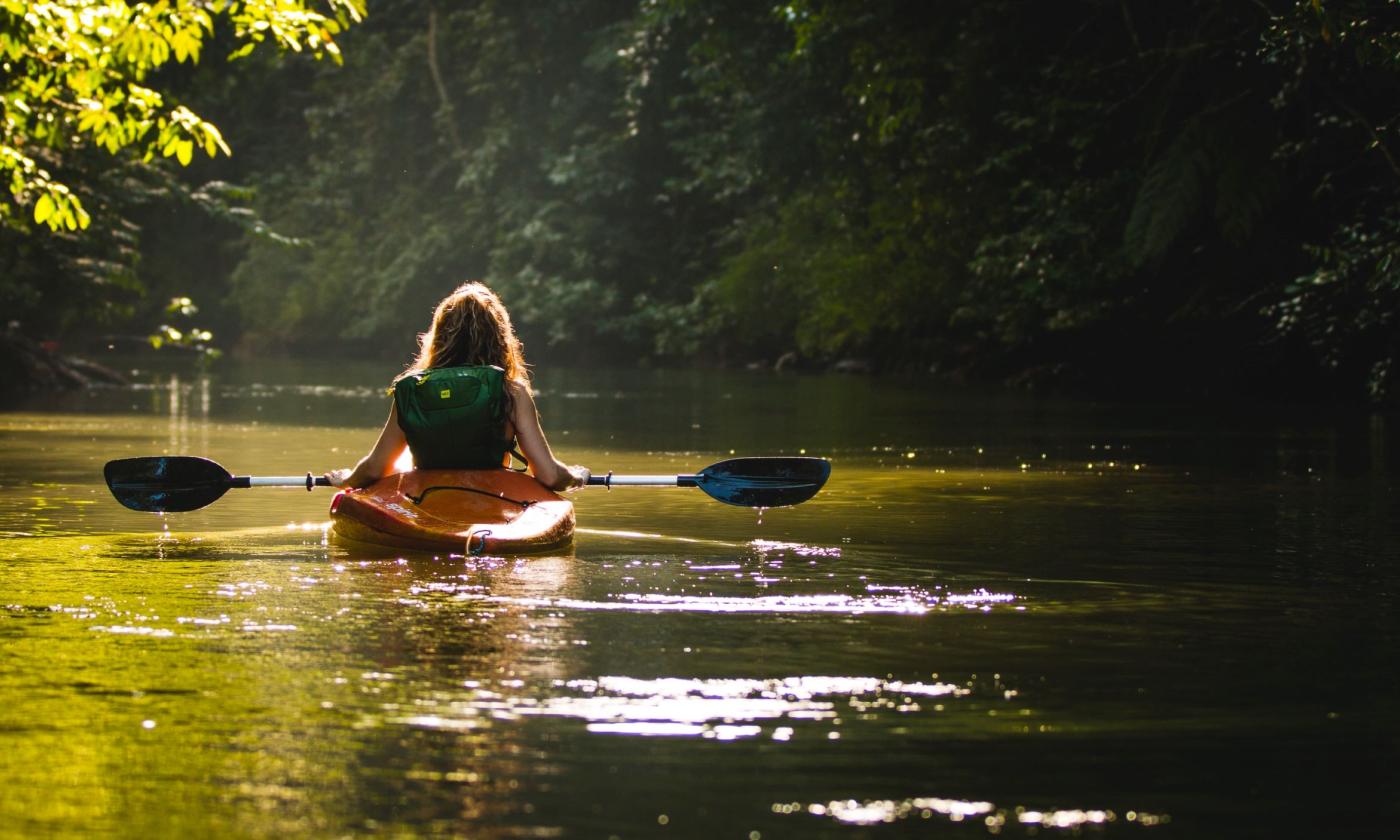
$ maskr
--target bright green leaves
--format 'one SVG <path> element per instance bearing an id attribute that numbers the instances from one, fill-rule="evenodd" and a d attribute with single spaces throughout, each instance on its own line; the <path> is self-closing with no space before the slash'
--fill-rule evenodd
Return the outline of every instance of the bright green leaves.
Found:
<path id="1" fill-rule="evenodd" d="M 270 39 L 281 49 L 296 52 L 306 51 L 318 57 L 329 55 L 336 61 L 340 61 L 340 50 L 333 40 L 349 23 L 362 21 L 365 11 L 365 0 L 325 0 L 330 9 L 329 16 L 307 7 L 311 4 L 287 0 L 248 0 L 228 4 L 229 15 L 239 39 L 250 41 L 230 57 L 240 57 L 249 53 L 254 45 Z"/>
<path id="2" fill-rule="evenodd" d="M 74 230 L 87 227 L 90 221 L 89 215 L 66 185 L 54 181 L 48 172 L 37 164 L 35 160 L 6 145 L 0 145 L 0 173 L 9 173 L 8 186 L 12 195 L 34 195 L 33 220 L 39 224 L 47 224 L 51 230 Z M 7 211 L 8 207 L 0 204 L 0 211 Z M 4 218 L 4 213 L 0 212 L 0 218 Z"/>
<path id="3" fill-rule="evenodd" d="M 35 223 L 46 224 L 53 230 L 65 229 L 70 231 L 88 227 L 90 220 L 89 214 L 85 211 L 76 197 L 72 195 L 64 185 L 46 181 L 40 189 L 39 197 L 35 204 L 33 215 Z"/>
<path id="4" fill-rule="evenodd" d="M 222 356 L 222 352 L 212 346 L 213 332 L 194 326 L 188 326 L 183 329 L 169 324 L 160 324 L 153 333 L 146 337 L 148 342 L 155 350 L 165 347 L 176 347 L 194 351 L 200 354 L 201 365 Z M 188 296 L 173 297 L 165 308 L 166 314 L 172 318 L 188 320 L 198 313 L 198 308 Z"/>
<path id="5" fill-rule="evenodd" d="M 196 145 L 212 158 L 221 152 L 227 155 L 232 153 L 215 125 L 204 120 L 183 106 L 178 106 L 167 116 L 156 121 L 160 132 L 157 144 L 163 157 L 173 156 L 183 165 L 188 165 L 192 159 Z"/>
<path id="6" fill-rule="evenodd" d="M 139 3 L 75 0 L 0 0 L 0 178 L 6 178 L 13 205 L 31 208 L 30 219 L 55 231 L 86 228 L 90 220 L 77 194 L 83 185 L 67 186 L 49 171 L 61 171 L 64 158 L 85 148 L 101 148 L 114 155 L 130 151 L 149 161 L 157 154 L 189 165 L 197 149 L 212 157 L 231 152 L 220 131 L 187 107 L 172 102 L 144 81 L 168 62 L 196 63 L 221 20 L 243 43 L 233 55 L 242 56 L 269 39 L 278 49 L 340 60 L 334 37 L 364 15 L 364 0 L 161 0 Z M 0 223 L 20 224 L 22 217 L 10 204 L 0 204 Z"/>

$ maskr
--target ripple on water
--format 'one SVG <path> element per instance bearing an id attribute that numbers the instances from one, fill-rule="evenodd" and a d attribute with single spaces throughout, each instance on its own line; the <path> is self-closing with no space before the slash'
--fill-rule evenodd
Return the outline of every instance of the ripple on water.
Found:
<path id="1" fill-rule="evenodd" d="M 502 681 L 488 685 L 473 683 L 466 697 L 420 697 L 408 708 L 388 703 L 389 723 L 453 731 L 475 729 L 492 720 L 516 720 L 529 717 L 571 718 L 584 721 L 588 731 L 599 734 L 645 736 L 692 736 L 725 741 L 762 736 L 766 722 L 771 739 L 785 742 L 794 736 L 793 723 L 801 721 L 828 729 L 821 737 L 832 738 L 842 709 L 852 709 L 866 715 L 882 711 L 905 715 L 923 711 L 920 700 L 966 697 L 973 692 L 969 686 L 942 682 L 914 682 L 858 676 L 799 676 L 780 678 L 641 678 L 607 675 L 596 679 L 555 680 L 550 685 L 557 695 L 540 697 L 540 692 L 520 693 L 520 681 Z"/>
<path id="2" fill-rule="evenodd" d="M 177 635 L 172 629 L 143 625 L 98 625 L 88 628 L 94 632 L 100 632 L 118 635 L 127 635 L 142 636 L 154 638 L 172 638 Z"/>
<path id="3" fill-rule="evenodd" d="M 660 612 L 841 614 L 856 615 L 877 613 L 918 614 L 954 608 L 989 609 L 995 604 L 1008 604 L 1017 600 L 1017 595 L 979 590 L 966 593 L 945 593 L 929 592 L 916 587 L 900 588 L 874 587 L 874 592 L 865 595 L 831 594 L 734 596 L 651 593 L 617 593 L 609 600 L 566 598 L 507 596 L 478 591 L 457 591 L 453 597 L 462 601 L 476 601 L 531 608 Z M 414 587 L 411 592 L 418 594 L 430 591 L 427 587 Z M 449 587 L 439 584 L 432 589 L 440 592 Z M 885 595 L 881 592 L 892 589 L 896 590 Z"/>
<path id="4" fill-rule="evenodd" d="M 1082 828 L 1116 823 L 1125 823 L 1146 828 L 1171 823 L 1171 816 L 1128 809 L 1121 814 L 1109 809 L 1036 809 L 1023 806 L 999 807 L 992 802 L 963 800 L 938 797 L 913 797 L 899 800 L 836 800 L 805 805 L 800 802 L 772 804 L 772 812 L 778 814 L 805 814 L 832 819 L 849 825 L 869 825 L 897 822 L 916 817 L 924 819 L 940 816 L 953 822 L 980 819 L 991 832 L 998 832 L 1009 824 L 1017 824 L 1028 829 L 1056 829 L 1078 833 Z"/>
<path id="5" fill-rule="evenodd" d="M 840 547 L 809 545 L 801 543 L 755 539 L 748 544 L 761 554 L 776 552 L 789 553 L 804 557 L 815 557 L 838 558 L 842 555 Z"/>

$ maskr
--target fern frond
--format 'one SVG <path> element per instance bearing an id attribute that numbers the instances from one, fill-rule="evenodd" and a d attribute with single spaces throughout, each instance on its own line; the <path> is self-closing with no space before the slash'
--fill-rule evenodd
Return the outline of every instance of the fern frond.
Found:
<path id="1" fill-rule="evenodd" d="M 1205 130 L 1199 120 L 1192 120 L 1182 130 L 1163 156 L 1149 167 L 1129 215 L 1124 236 L 1124 244 L 1129 258 L 1135 266 L 1141 266 L 1161 258 L 1188 227 L 1201 206 L 1211 168 L 1211 132 Z"/>

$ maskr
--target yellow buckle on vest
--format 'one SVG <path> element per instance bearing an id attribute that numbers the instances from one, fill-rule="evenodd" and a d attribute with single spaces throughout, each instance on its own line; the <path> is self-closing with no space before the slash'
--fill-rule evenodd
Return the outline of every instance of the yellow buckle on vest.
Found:
<path id="1" fill-rule="evenodd" d="M 451 389 L 442 389 L 439 395 L 441 399 L 446 399 L 450 398 L 451 394 Z"/>

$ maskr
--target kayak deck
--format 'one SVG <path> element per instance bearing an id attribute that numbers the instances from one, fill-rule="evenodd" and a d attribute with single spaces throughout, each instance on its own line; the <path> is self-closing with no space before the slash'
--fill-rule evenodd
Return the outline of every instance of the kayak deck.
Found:
<path id="1" fill-rule="evenodd" d="M 361 542 L 403 548 L 474 554 L 536 553 L 560 548 L 572 542 L 575 522 L 573 504 L 538 483 L 531 475 L 503 469 L 494 470 L 416 470 L 387 476 L 366 488 L 338 492 L 331 503 L 330 511 L 335 535 Z"/>

